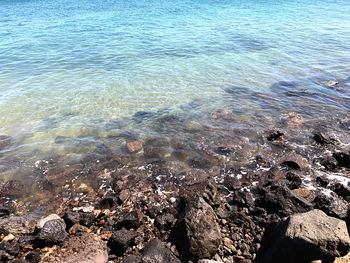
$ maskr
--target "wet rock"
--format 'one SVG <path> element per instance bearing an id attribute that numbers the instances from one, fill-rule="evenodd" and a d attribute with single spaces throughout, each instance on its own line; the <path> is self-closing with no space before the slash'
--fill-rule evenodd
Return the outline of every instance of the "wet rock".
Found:
<path id="1" fill-rule="evenodd" d="M 265 133 L 265 135 L 268 141 L 275 141 L 282 140 L 284 135 L 284 133 L 278 130 L 270 130 Z"/>
<path id="2" fill-rule="evenodd" d="M 212 163 L 210 161 L 200 157 L 196 157 L 189 160 L 188 163 L 192 168 L 205 169 L 210 169 L 212 167 Z"/>
<path id="3" fill-rule="evenodd" d="M 42 211 L 36 211 L 27 215 L 19 216 L 13 216 L 5 218 L 0 219 L 0 233 L 17 235 L 30 234 L 34 233 L 35 230 L 38 222 L 44 214 L 44 212 Z"/>
<path id="4" fill-rule="evenodd" d="M 326 177 L 322 177 L 318 176 L 320 177 L 316 177 L 316 181 L 319 185 L 323 187 L 327 187 L 328 183 L 329 185 L 329 181 Z"/>
<path id="5" fill-rule="evenodd" d="M 288 188 L 292 189 L 292 190 L 300 187 L 302 183 L 302 181 L 300 177 L 300 176 L 297 175 L 293 173 L 289 172 L 286 174 L 287 184 Z"/>
<path id="6" fill-rule="evenodd" d="M 235 151 L 233 150 L 235 149 L 231 148 L 222 146 L 218 147 L 215 150 L 216 153 L 223 155 L 227 155 Z"/>
<path id="7" fill-rule="evenodd" d="M 176 225 L 172 231 L 172 235 L 174 242 L 179 250 L 185 258 L 195 258 L 193 259 L 209 258 L 216 253 L 221 243 L 221 235 L 219 226 L 217 222 L 217 218 L 215 213 L 209 204 L 205 202 L 203 198 L 196 196 L 187 202 L 186 206 L 180 215 Z"/>
<path id="8" fill-rule="evenodd" d="M 299 196 L 305 199 L 306 200 L 310 201 L 312 198 L 312 193 L 309 189 L 305 188 L 296 188 L 298 189 L 293 189 L 293 192 L 297 194 Z"/>
<path id="9" fill-rule="evenodd" d="M 220 203 L 220 196 L 218 192 L 217 187 L 215 180 L 211 177 L 204 176 L 200 173 L 192 173 L 190 172 L 184 176 L 186 176 L 182 183 L 184 188 L 182 194 L 185 199 L 191 199 L 194 195 L 198 195 L 204 198 L 205 201 L 214 207 Z"/>
<path id="10" fill-rule="evenodd" d="M 303 198 L 299 196 L 285 186 L 278 186 L 269 190 L 265 190 L 262 197 L 256 200 L 256 204 L 261 207 L 265 209 L 269 213 L 275 213 L 281 216 L 287 216 L 296 213 L 305 212 L 311 210 L 313 207 L 313 205 Z"/>
<path id="11" fill-rule="evenodd" d="M 23 182 L 16 180 L 11 180 L 1 185 L 0 186 L 0 196 L 7 197 L 5 198 L 12 197 L 18 197 L 23 196 L 26 191 L 26 187 Z"/>
<path id="12" fill-rule="evenodd" d="M 66 229 L 66 225 L 63 220 L 59 219 L 55 219 L 46 222 L 38 235 L 39 239 L 46 243 L 60 243 L 64 241 L 68 234 L 67 233 L 65 229 Z"/>
<path id="13" fill-rule="evenodd" d="M 146 140 L 146 142 L 144 144 L 144 156 L 148 158 L 162 158 L 166 156 L 171 153 L 171 149 L 170 149 L 168 140 L 161 138 L 154 138 L 152 139 Z"/>
<path id="14" fill-rule="evenodd" d="M 342 152 L 335 152 L 337 153 L 333 153 L 333 157 L 337 160 L 339 166 L 341 167 L 350 168 L 350 155 L 346 153 Z"/>
<path id="15" fill-rule="evenodd" d="M 150 111 L 138 111 L 140 112 L 136 112 L 133 116 L 133 120 L 138 122 L 142 122 L 144 120 L 150 119 L 156 117 L 157 115 L 157 113 Z"/>
<path id="16" fill-rule="evenodd" d="M 341 220 L 328 216 L 323 212 L 319 210 L 313 210 L 306 213 L 293 215 L 281 222 L 270 225 L 264 236 L 261 263 L 267 262 L 271 263 L 278 262 L 294 263 L 295 262 L 309 262 L 316 259 L 320 259 L 329 260 L 335 257 L 343 256 L 347 254 L 350 248 L 350 241 L 345 222 Z"/>
<path id="17" fill-rule="evenodd" d="M 7 135 L 0 135 L 0 151 L 5 149 L 9 147 L 11 145 L 12 137 Z"/>
<path id="18" fill-rule="evenodd" d="M 161 241 L 156 238 L 154 239 L 148 243 L 144 250 L 142 257 L 142 262 L 145 263 L 166 263 L 164 262 L 171 263 L 181 263 L 181 261 L 167 248 L 165 246 Z"/>
<path id="19" fill-rule="evenodd" d="M 11 207 L 5 206 L 0 206 L 0 218 L 9 216 L 10 214 L 15 212 L 15 209 Z"/>
<path id="20" fill-rule="evenodd" d="M 241 183 L 237 177 L 228 175 L 226 175 L 223 183 L 226 188 L 231 191 L 238 190 L 242 188 Z"/>
<path id="21" fill-rule="evenodd" d="M 291 112 L 284 116 L 283 121 L 284 121 L 290 126 L 298 126 L 302 124 L 303 124 L 304 120 L 302 116 L 300 114 L 293 112 Z"/>
<path id="22" fill-rule="evenodd" d="M 313 137 L 316 142 L 323 145 L 328 144 L 336 144 L 337 142 L 337 140 L 326 134 L 322 133 L 318 132 L 320 133 L 315 133 Z"/>
<path id="23" fill-rule="evenodd" d="M 5 249 L 9 254 L 16 255 L 19 253 L 20 249 L 20 245 L 18 241 L 18 239 L 15 239 L 9 242 L 5 242 L 1 243 L 1 246 L 5 245 L 4 246 Z"/>
<path id="24" fill-rule="evenodd" d="M 332 171 L 336 170 L 337 166 L 338 166 L 338 162 L 337 161 L 334 157 L 330 156 L 326 156 L 328 157 L 324 157 L 320 159 L 320 164 L 326 168 L 327 170 Z"/>
<path id="25" fill-rule="evenodd" d="M 124 253 L 127 248 L 132 244 L 134 240 L 138 235 L 136 232 L 127 230 L 126 229 L 122 229 L 114 232 L 108 242 L 108 247 L 110 247 L 111 251 L 111 253 L 120 256 Z"/>
<path id="26" fill-rule="evenodd" d="M 283 157 L 282 157 L 280 161 L 281 165 L 286 167 L 290 169 L 303 169 L 307 168 L 309 164 L 307 159 L 300 155 L 295 153 L 290 153 Z"/>
<path id="27" fill-rule="evenodd" d="M 143 146 L 144 142 L 140 140 L 135 140 L 137 141 L 132 141 L 127 143 L 126 145 L 128 150 L 130 153 L 134 153 L 139 151 L 143 149 Z"/>
<path id="28" fill-rule="evenodd" d="M 70 237 L 64 241 L 63 245 L 55 250 L 46 254 L 41 260 L 41 263 L 62 262 L 87 263 L 108 263 L 108 256 L 106 242 L 102 241 L 100 237 L 92 233 L 82 232 Z"/>
<path id="29" fill-rule="evenodd" d="M 155 226 L 160 230 L 167 230 L 171 228 L 173 221 L 174 223 L 175 218 L 173 214 L 167 213 L 165 214 L 163 214 L 156 217 L 155 222 Z"/>
<path id="30" fill-rule="evenodd" d="M 339 196 L 340 196 L 346 199 L 350 197 L 350 188 L 340 183 L 336 183 L 332 185 L 331 184 L 330 189 L 333 191 Z"/>
<path id="31" fill-rule="evenodd" d="M 342 219 L 346 218 L 347 216 L 348 206 L 347 202 L 339 198 L 336 198 L 331 196 L 327 196 L 323 194 L 320 193 L 314 198 L 315 208 L 319 209 L 325 212 L 327 215 L 336 217 Z"/>
<path id="32" fill-rule="evenodd" d="M 132 229 L 130 228 L 136 229 L 141 225 L 142 219 L 142 215 L 140 212 L 136 211 L 130 211 L 132 212 L 128 212 L 121 215 L 117 222 L 117 228 L 123 228 Z"/>

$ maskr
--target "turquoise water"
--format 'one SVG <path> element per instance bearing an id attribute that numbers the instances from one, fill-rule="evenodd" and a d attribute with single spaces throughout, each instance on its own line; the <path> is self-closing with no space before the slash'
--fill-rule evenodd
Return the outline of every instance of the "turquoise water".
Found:
<path id="1" fill-rule="evenodd" d="M 332 80 L 345 79 L 350 76 L 350 6 L 348 0 L 322 0 L 318 1 L 300 0 L 243 0 L 217 1 L 201 0 L 197 1 L 117 0 L 51 0 L 0 0 L 0 134 L 11 135 L 13 139 L 11 147 L 1 150 L 4 157 L 14 156 L 35 161 L 55 152 L 70 154 L 90 150 L 64 146 L 55 143 L 56 136 L 89 137 L 88 142 L 97 138 L 108 136 L 108 123 L 116 119 L 130 119 L 138 111 L 155 111 L 170 112 L 178 116 L 187 115 L 206 112 L 220 107 L 227 102 L 227 88 L 245 87 L 249 90 L 269 93 L 273 84 L 279 81 L 292 81 L 318 77 Z M 128 122 L 129 127 L 147 132 L 147 128 Z M 243 103 L 238 98 L 245 95 L 237 92 L 238 104 Z M 197 102 L 197 108 L 185 107 Z M 252 108 L 253 112 L 262 108 Z"/>

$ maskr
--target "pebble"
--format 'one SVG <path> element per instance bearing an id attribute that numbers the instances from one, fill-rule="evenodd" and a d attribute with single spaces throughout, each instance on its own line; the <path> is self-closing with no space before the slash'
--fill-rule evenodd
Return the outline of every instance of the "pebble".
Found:
<path id="1" fill-rule="evenodd" d="M 168 200 L 172 203 L 175 203 L 176 202 L 176 198 L 174 197 L 172 197 Z"/>
<path id="2" fill-rule="evenodd" d="M 10 241 L 16 238 L 15 237 L 13 234 L 10 234 L 6 236 L 3 238 L 3 241 L 8 242 L 6 241 Z"/>

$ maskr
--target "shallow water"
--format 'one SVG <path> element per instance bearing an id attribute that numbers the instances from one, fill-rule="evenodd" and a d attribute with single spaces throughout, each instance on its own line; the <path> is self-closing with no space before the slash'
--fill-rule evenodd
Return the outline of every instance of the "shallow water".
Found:
<path id="1" fill-rule="evenodd" d="M 218 144 L 233 135 L 257 143 L 255 132 L 276 126 L 284 113 L 297 112 L 308 120 L 346 117 L 349 111 L 350 41 L 349 1 L 254 1 L 125 1 L 121 0 L 97 1 L 46 1 L 42 0 L 14 1 L 0 1 L 0 134 L 12 136 L 11 146 L 1 149 L 0 171 L 11 170 L 16 178 L 28 179 L 38 160 L 63 154 L 73 159 L 82 159 L 86 153 L 96 152 L 97 145 L 106 144 L 116 153 L 122 150 L 127 140 L 160 137 L 189 141 L 212 136 L 212 142 Z M 131 133 L 114 139 L 114 133 Z M 176 152 L 176 147 L 171 143 L 170 148 Z"/>

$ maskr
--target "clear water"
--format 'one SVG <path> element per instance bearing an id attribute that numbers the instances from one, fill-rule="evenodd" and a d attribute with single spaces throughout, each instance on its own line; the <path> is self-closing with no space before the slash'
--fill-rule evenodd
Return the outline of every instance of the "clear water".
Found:
<path id="1" fill-rule="evenodd" d="M 63 147 L 55 142 L 56 136 L 89 137 L 88 142 L 108 135 L 108 124 L 113 120 L 123 118 L 130 119 L 138 111 L 163 111 L 185 116 L 218 108 L 228 102 L 226 88 L 245 87 L 252 91 L 271 92 L 270 86 L 279 81 L 291 81 L 319 77 L 329 79 L 347 79 L 350 75 L 350 6 L 348 0 L 322 0 L 318 1 L 300 0 L 200 0 L 196 1 L 180 0 L 167 1 L 159 0 L 52 0 L 0 0 L 0 134 L 11 135 L 13 139 L 11 147 L 2 150 L 2 158 L 18 157 L 33 162 L 55 152 L 70 154 L 85 150 L 81 147 Z M 128 129 L 140 129 L 145 133 L 154 131 L 128 121 Z M 237 95 L 237 105 L 243 102 L 244 92 Z M 197 110 L 187 106 L 197 102 Z M 254 112 L 264 110 L 252 108 Z"/>

